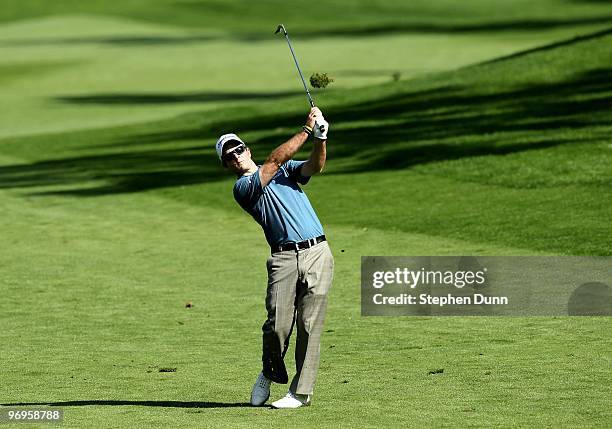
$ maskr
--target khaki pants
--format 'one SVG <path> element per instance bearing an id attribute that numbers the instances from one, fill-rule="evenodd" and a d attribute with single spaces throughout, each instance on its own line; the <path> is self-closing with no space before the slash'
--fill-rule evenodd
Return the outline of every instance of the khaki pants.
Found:
<path id="1" fill-rule="evenodd" d="M 324 241 L 308 249 L 297 251 L 285 251 L 272 254 L 267 260 L 268 282 L 266 301 L 267 319 L 263 325 L 263 372 L 266 377 L 278 383 L 285 384 L 289 381 L 283 359 L 289 345 L 289 341 L 294 325 L 297 324 L 297 337 L 295 353 L 296 371 L 289 390 L 294 393 L 312 395 L 319 365 L 320 351 L 320 338 L 326 312 L 328 293 L 332 283 L 334 262 L 328 243 Z"/>

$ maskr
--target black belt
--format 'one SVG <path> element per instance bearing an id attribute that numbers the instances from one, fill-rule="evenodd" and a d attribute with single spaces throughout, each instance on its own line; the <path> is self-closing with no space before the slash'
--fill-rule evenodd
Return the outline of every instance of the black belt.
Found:
<path id="1" fill-rule="evenodd" d="M 299 242 L 291 242 L 278 245 L 272 246 L 271 251 L 273 254 L 278 252 L 291 250 L 295 251 L 307 249 L 326 240 L 325 234 L 314 238 L 313 238 Z"/>

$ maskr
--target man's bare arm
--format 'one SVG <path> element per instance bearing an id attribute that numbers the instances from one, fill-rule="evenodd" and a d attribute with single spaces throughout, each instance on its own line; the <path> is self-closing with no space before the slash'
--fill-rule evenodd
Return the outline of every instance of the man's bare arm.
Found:
<path id="1" fill-rule="evenodd" d="M 260 180 L 262 187 L 265 187 L 271 180 L 282 165 L 293 157 L 310 136 L 304 130 L 295 135 L 290 139 L 272 151 L 262 166 L 259 170 Z M 314 126 L 316 116 L 321 113 L 319 109 L 314 106 L 310 111 L 305 124 L 311 128 Z"/>
<path id="2" fill-rule="evenodd" d="M 314 146 L 307 161 L 302 165 L 301 170 L 301 175 L 309 177 L 319 173 L 322 171 L 325 165 L 326 157 L 326 140 L 323 140 L 315 138 Z"/>
<path id="3" fill-rule="evenodd" d="M 271 180 L 282 165 L 293 157 L 299 150 L 309 137 L 306 132 L 303 131 L 298 133 L 286 142 L 273 150 L 259 170 L 260 179 L 262 187 L 265 187 Z"/>

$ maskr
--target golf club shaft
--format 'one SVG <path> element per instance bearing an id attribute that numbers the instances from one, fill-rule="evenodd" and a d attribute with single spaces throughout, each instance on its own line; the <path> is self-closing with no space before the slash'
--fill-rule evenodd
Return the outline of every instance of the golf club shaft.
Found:
<path id="1" fill-rule="evenodd" d="M 288 34 L 284 28 L 283 26 L 283 32 L 286 38 L 289 47 L 293 58 L 295 63 L 300 77 L 307 95 L 308 99 L 310 103 L 311 107 L 315 107 L 315 105 L 311 95 L 308 89 L 304 78 L 302 73 L 298 62 L 292 47 Z"/>

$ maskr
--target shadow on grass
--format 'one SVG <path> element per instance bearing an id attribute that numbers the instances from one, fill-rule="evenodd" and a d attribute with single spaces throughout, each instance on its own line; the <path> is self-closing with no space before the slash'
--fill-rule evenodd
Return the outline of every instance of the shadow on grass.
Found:
<path id="1" fill-rule="evenodd" d="M 566 132 L 608 125 L 612 106 L 612 68 L 590 69 L 568 80 L 554 83 L 538 83 L 516 88 L 503 87 L 496 91 L 483 92 L 476 87 L 448 86 L 421 91 L 405 92 L 325 112 L 333 127 L 328 151 L 330 159 L 342 166 L 327 171 L 334 174 L 400 169 L 422 164 L 473 157 L 506 155 L 519 152 L 544 149 L 566 144 L 596 141 L 599 136 L 574 137 Z M 222 170 L 213 148 L 217 135 L 226 132 L 250 133 L 258 132 L 263 136 L 249 142 L 256 160 L 261 160 L 276 146 L 291 135 L 304 118 L 303 113 L 252 117 L 238 120 L 227 119 L 215 123 L 193 120 L 174 125 L 174 129 L 103 137 L 96 131 L 78 137 L 88 155 L 38 161 L 30 164 L 0 166 L 0 189 L 47 187 L 51 189 L 32 189 L 34 195 L 56 194 L 78 196 L 92 196 L 123 193 L 217 181 L 228 177 Z"/>
<path id="2" fill-rule="evenodd" d="M 191 93 L 175 94 L 153 93 L 128 93 L 106 94 L 93 94 L 82 96 L 68 96 L 56 97 L 55 100 L 62 102 L 76 104 L 123 105 L 140 104 L 158 104 L 181 103 L 200 103 L 226 101 L 259 100 L 272 100 L 299 94 L 299 92 L 293 91 L 286 91 L 284 92 L 211 92 Z"/>
<path id="3" fill-rule="evenodd" d="M 62 407 L 85 406 L 143 406 L 152 407 L 185 408 L 228 408 L 247 407 L 252 408 L 253 406 L 248 403 L 232 403 L 210 402 L 197 402 L 175 401 L 141 401 L 119 400 L 81 400 L 77 401 L 51 402 L 8 403 L 0 404 L 2 406 L 10 407 L 29 406 L 47 406 Z"/>
<path id="4" fill-rule="evenodd" d="M 218 163 L 211 155 L 205 156 L 199 147 L 156 150 L 133 151 L 41 161 L 30 164 L 0 167 L 0 189 L 13 188 L 26 188 L 42 186 L 78 186 L 78 189 L 66 189 L 58 191 L 43 192 L 39 194 L 60 194 L 78 196 L 89 196 L 136 192 L 159 188 L 186 185 L 222 179 L 226 177 Z"/>
<path id="5" fill-rule="evenodd" d="M 54 38 L 38 38 L 16 39 L 0 41 L 0 46 L 11 47 L 11 46 L 22 47 L 56 45 L 77 45 L 81 44 L 108 45 L 126 47 L 143 47 L 143 46 L 192 44 L 197 43 L 209 42 L 222 39 L 221 37 L 204 35 L 174 36 L 158 35 L 128 35 L 124 36 L 102 36 L 80 37 Z"/>
<path id="6" fill-rule="evenodd" d="M 537 52 L 545 51 L 557 48 L 574 44 L 580 42 L 600 38 L 607 35 L 612 34 L 612 28 L 608 28 L 603 30 L 582 36 L 578 36 L 574 38 L 553 43 L 526 50 L 516 53 L 486 61 L 480 63 L 475 65 L 476 66 L 483 64 L 497 63 L 498 62 L 520 57 Z"/>
<path id="7" fill-rule="evenodd" d="M 292 31 L 292 36 L 304 40 L 339 37 L 365 37 L 404 34 L 459 34 L 539 31 L 580 26 L 612 23 L 612 15 L 601 15 L 570 18 L 528 19 L 501 20 L 486 22 L 389 22 L 382 25 L 369 25 L 321 28 L 307 31 Z M 182 45 L 208 43 L 220 41 L 231 41 L 248 43 L 269 41 L 275 38 L 273 31 L 257 33 L 245 32 L 238 30 L 216 35 L 205 34 L 171 35 L 139 35 L 42 38 L 12 39 L 0 41 L 0 46 L 11 47 L 21 47 L 55 45 L 105 45 L 140 48 L 148 46 Z"/>
<path id="8" fill-rule="evenodd" d="M 501 21 L 495 21 L 482 23 L 392 23 L 376 26 L 353 27 L 321 30 L 315 33 L 296 33 L 300 38 L 339 37 L 358 37 L 377 36 L 406 33 L 425 34 L 484 33 L 517 32 L 538 31 L 569 27 L 612 23 L 612 15 L 562 19 L 536 19 Z"/>

